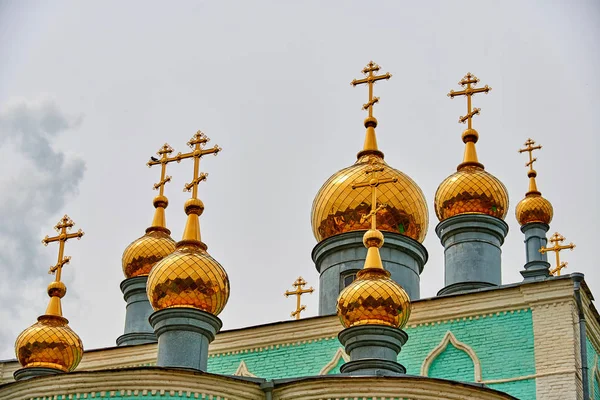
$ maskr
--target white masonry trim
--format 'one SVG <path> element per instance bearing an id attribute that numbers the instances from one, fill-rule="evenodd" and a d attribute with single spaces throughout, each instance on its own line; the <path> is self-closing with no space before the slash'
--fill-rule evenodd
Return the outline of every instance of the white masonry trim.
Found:
<path id="1" fill-rule="evenodd" d="M 252 373 L 248 370 L 247 366 L 244 360 L 241 360 L 241 361 L 237 369 L 234 374 L 235 376 L 250 377 L 258 377 Z"/>
<path id="2" fill-rule="evenodd" d="M 474 378 L 475 382 L 482 382 L 482 376 L 480 361 L 474 350 L 469 346 L 457 340 L 451 331 L 447 331 L 444 337 L 438 346 L 431 351 L 425 359 L 421 367 L 421 376 L 428 376 L 430 366 L 437 357 L 447 348 L 448 344 L 452 344 L 456 348 L 466 353 L 472 359 L 474 366 Z"/>
<path id="3" fill-rule="evenodd" d="M 332 359 L 322 368 L 318 375 L 326 375 L 332 370 L 336 367 L 340 360 L 341 359 L 342 359 L 346 362 L 350 361 L 350 358 L 342 348 L 340 348 L 342 347 L 338 348 Z"/>

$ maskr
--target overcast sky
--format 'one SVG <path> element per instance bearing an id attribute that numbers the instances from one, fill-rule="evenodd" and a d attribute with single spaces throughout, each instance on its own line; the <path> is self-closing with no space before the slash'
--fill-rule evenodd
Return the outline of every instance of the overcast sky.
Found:
<path id="1" fill-rule="evenodd" d="M 207 208 L 201 218 L 202 236 L 213 256 L 228 270 L 232 294 L 222 315 L 224 330 L 288 319 L 296 301 L 282 296 L 300 274 L 316 288 L 319 280 L 310 255 L 316 242 L 310 228 L 310 210 L 315 193 L 331 174 L 353 163 L 363 143 L 366 88 L 348 85 L 371 58 L 394 77 L 376 86 L 379 144 L 389 164 L 407 173 L 420 185 L 428 201 L 430 216 L 429 232 L 425 242 L 430 258 L 421 277 L 421 296 L 433 296 L 443 285 L 443 250 L 437 237 L 433 199 L 436 188 L 462 159 L 463 145 L 458 117 L 465 114 L 464 98 L 450 100 L 446 95 L 469 70 L 494 89 L 489 95 L 474 96 L 474 105 L 483 109 L 473 124 L 480 134 L 478 151 L 481 162 L 508 187 L 511 204 L 506 220 L 511 229 L 503 247 L 503 283 L 519 282 L 525 260 L 523 238 L 514 216 L 514 207 L 527 190 L 526 156 L 516 152 L 529 136 L 545 147 L 536 154 L 539 190 L 555 205 L 550 234 L 557 230 L 578 247 L 562 254 L 570 272 L 582 271 L 595 294 L 600 296 L 600 273 L 596 265 L 598 229 L 598 134 L 600 130 L 600 22 L 600 5 L 597 1 L 329 2 L 126 1 L 81 2 L 1 1 L 0 6 L 0 216 L 0 359 L 13 358 L 13 340 L 46 309 L 47 268 L 56 261 L 57 244 L 44 248 L 40 242 L 65 212 L 87 233 L 81 241 L 69 241 L 65 254 L 73 256 L 63 275 L 69 293 L 63 300 L 63 312 L 88 349 L 111 346 L 123 332 L 125 305 L 118 285 L 122 282 L 121 255 L 127 245 L 142 234 L 153 218 L 152 185 L 159 180 L 159 170 L 144 165 L 165 141 L 180 152 L 198 128 L 224 149 L 217 157 L 204 158 L 200 169 L 210 174 L 198 191 Z M 169 165 L 167 224 L 178 241 L 185 222 L 183 185 L 192 178 L 192 162 Z M 318 293 L 302 297 L 309 317 L 317 314 Z"/>

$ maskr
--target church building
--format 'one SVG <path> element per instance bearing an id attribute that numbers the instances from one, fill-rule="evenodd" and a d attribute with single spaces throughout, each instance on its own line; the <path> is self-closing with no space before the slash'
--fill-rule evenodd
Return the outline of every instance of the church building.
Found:
<path id="1" fill-rule="evenodd" d="M 301 294 L 313 291 L 300 276 L 287 296 L 297 296 L 296 319 L 224 331 L 218 315 L 226 307 L 230 292 L 227 267 L 211 256 L 201 235 L 200 220 L 205 208 L 198 190 L 216 160 L 206 163 L 205 155 L 219 155 L 220 147 L 208 145 L 209 138 L 199 130 L 188 143 L 191 151 L 177 154 L 165 143 L 147 165 L 160 167 L 154 217 L 145 234 L 124 248 L 122 263 L 124 279 L 121 284 L 126 310 L 123 333 L 110 348 L 86 349 L 60 308 L 67 291 L 62 279 L 63 266 L 71 259 L 65 255 L 65 244 L 84 235 L 66 214 L 56 226 L 59 235 L 43 239 L 44 244 L 58 243 L 58 257 L 47 292 L 50 298 L 47 310 L 15 339 L 15 360 L 0 361 L 0 400 L 69 400 L 74 399 L 151 400 L 291 400 L 300 399 L 489 400 L 520 399 L 600 400 L 600 318 L 582 273 L 565 274 L 561 251 L 575 248 L 561 234 L 550 231 L 554 210 L 537 186 L 534 153 L 542 148 L 534 140 L 524 138 L 523 156 L 527 167 L 528 188 L 514 209 L 522 234 L 525 254 L 519 283 L 501 281 L 502 246 L 508 233 L 509 194 L 504 184 L 487 169 L 476 153 L 479 134 L 472 125 L 480 110 L 471 104 L 492 90 L 468 72 L 459 83 L 462 88 L 447 95 L 466 99 L 468 109 L 459 121 L 467 125 L 462 134 L 464 154 L 453 172 L 440 183 L 431 206 L 415 180 L 387 163 L 377 142 L 374 83 L 392 78 L 371 61 L 362 71 L 365 76 L 350 83 L 368 88 L 364 144 L 356 155 L 356 161 L 332 174 L 315 196 L 310 220 L 316 241 L 312 256 L 318 277 L 319 316 L 301 319 Z M 184 188 L 192 194 L 185 203 L 186 225 L 178 242 L 166 224 L 165 211 L 170 203 L 165 193 L 169 163 L 193 161 L 191 180 Z M 433 298 L 421 298 L 420 277 L 428 262 L 443 263 L 445 284 Z M 429 260 L 424 243 L 430 218 L 430 206 L 439 222 L 434 230 L 444 249 L 444 260 Z"/>

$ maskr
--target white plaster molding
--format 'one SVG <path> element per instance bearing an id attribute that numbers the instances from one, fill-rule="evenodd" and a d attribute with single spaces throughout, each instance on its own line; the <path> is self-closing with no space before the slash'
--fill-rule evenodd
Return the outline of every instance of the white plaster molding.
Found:
<path id="1" fill-rule="evenodd" d="M 421 367 L 421 376 L 428 376 L 429 369 L 434 360 L 447 348 L 448 344 L 452 344 L 456 348 L 466 353 L 472 359 L 474 366 L 474 378 L 475 382 L 481 382 L 482 380 L 481 364 L 474 350 L 469 346 L 457 340 L 451 331 L 447 331 L 444 337 L 438 346 L 431 351 L 425 359 Z"/>
<path id="2" fill-rule="evenodd" d="M 326 375 L 332 370 L 336 367 L 340 360 L 341 359 L 342 359 L 346 362 L 350 361 L 350 357 L 346 354 L 344 350 L 340 347 L 341 348 L 338 348 L 335 354 L 331 360 L 322 368 L 318 375 Z"/>
<path id="3" fill-rule="evenodd" d="M 248 369 L 246 364 L 244 360 L 241 360 L 241 361 L 237 369 L 234 374 L 235 376 L 250 377 L 257 377 L 257 376 L 251 373 Z"/>

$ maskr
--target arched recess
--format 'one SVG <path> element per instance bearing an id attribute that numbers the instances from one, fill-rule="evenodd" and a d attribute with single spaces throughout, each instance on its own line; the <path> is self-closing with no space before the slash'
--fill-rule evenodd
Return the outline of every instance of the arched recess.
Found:
<path id="1" fill-rule="evenodd" d="M 350 358 L 345 352 L 342 348 L 338 348 L 335 354 L 331 360 L 323 367 L 319 373 L 319 375 L 326 375 L 334 369 L 339 363 L 342 359 L 346 362 L 350 361 Z"/>
<path id="2" fill-rule="evenodd" d="M 246 364 L 244 360 L 241 360 L 241 361 L 237 369 L 233 375 L 235 376 L 250 377 L 256 377 L 256 375 L 252 374 L 248 369 Z"/>
<path id="3" fill-rule="evenodd" d="M 455 348 L 464 352 L 469 356 L 473 363 L 474 369 L 474 382 L 482 382 L 481 364 L 474 350 L 469 346 L 457 340 L 451 331 L 447 331 L 447 332 L 439 345 L 432 350 L 425 359 L 421 367 L 421 376 L 429 376 L 429 370 L 432 364 L 437 357 L 444 352 L 449 344 L 455 347 Z"/>

